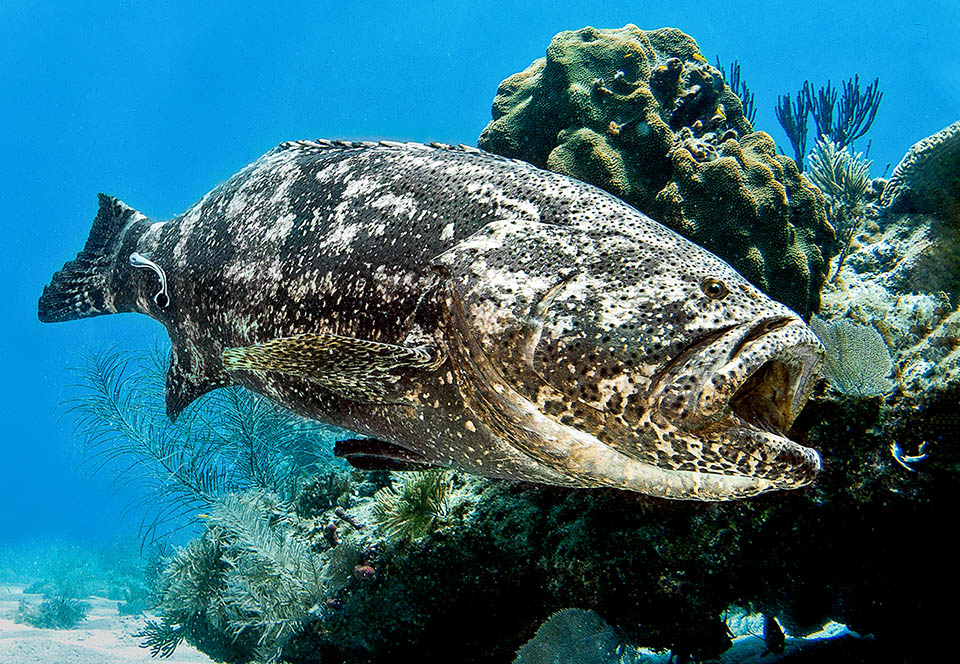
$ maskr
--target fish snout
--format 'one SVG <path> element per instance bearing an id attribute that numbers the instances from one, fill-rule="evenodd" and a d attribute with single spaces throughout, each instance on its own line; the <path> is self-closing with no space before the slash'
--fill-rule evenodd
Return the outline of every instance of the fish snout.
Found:
<path id="1" fill-rule="evenodd" d="M 732 410 L 745 419 L 769 430 L 786 431 L 805 401 L 823 356 L 822 346 L 813 331 L 795 314 L 766 317 L 758 321 L 726 330 L 711 343 L 702 347 L 684 361 L 674 380 L 662 390 L 659 402 L 659 411 L 678 426 L 688 430 L 696 430 L 710 425 L 729 416 Z"/>

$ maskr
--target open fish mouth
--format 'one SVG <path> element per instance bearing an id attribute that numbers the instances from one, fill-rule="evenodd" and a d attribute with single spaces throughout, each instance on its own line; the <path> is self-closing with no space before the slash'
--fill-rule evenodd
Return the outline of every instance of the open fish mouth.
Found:
<path id="1" fill-rule="evenodd" d="M 796 374 L 782 361 L 772 360 L 765 363 L 756 371 L 737 389 L 729 403 L 732 414 L 743 426 L 756 428 L 777 435 L 785 435 L 795 416 L 792 405 L 794 400 L 790 395 L 798 393 L 796 382 L 793 378 Z"/>
<path id="2" fill-rule="evenodd" d="M 779 360 L 772 360 L 764 363 L 743 382 L 729 401 L 729 416 L 719 423 L 719 430 L 711 438 L 722 441 L 717 447 L 718 453 L 735 474 L 766 479 L 782 490 L 810 484 L 820 471 L 821 461 L 818 452 L 789 439 L 788 431 L 807 398 L 814 373 L 808 378 L 803 378 L 804 373 Z"/>
<path id="3" fill-rule="evenodd" d="M 789 439 L 787 433 L 809 396 L 823 357 L 823 349 L 812 330 L 797 317 L 778 317 L 750 326 L 737 326 L 718 333 L 680 360 L 665 378 L 658 405 L 661 413 L 679 429 L 704 440 L 705 464 L 718 472 L 766 478 L 781 486 L 798 486 L 808 482 L 819 472 L 820 460 L 816 452 Z"/>
<path id="4" fill-rule="evenodd" d="M 719 410 L 730 415 L 739 425 L 784 437 L 809 396 L 822 359 L 821 351 L 818 344 L 808 342 L 787 347 L 768 359 L 756 356 L 736 360 L 733 368 L 721 370 L 708 384 L 715 395 L 711 401 L 705 394 L 700 397 L 706 407 L 703 412 L 708 412 L 716 409 L 711 402 L 720 399 L 726 401 L 726 407 Z"/>
<path id="5" fill-rule="evenodd" d="M 710 335 L 705 342 L 694 343 L 664 376 L 658 394 L 660 412 L 683 429 L 697 430 L 733 414 L 747 423 L 765 430 L 785 432 L 807 399 L 824 354 L 823 348 L 813 331 L 798 317 L 779 317 L 762 321 L 752 326 L 734 326 Z"/>

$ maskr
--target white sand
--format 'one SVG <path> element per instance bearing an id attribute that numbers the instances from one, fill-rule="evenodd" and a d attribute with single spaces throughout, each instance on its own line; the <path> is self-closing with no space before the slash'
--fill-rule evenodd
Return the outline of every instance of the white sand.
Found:
<path id="1" fill-rule="evenodd" d="M 145 619 L 141 616 L 120 616 L 117 609 L 118 601 L 93 597 L 85 600 L 90 606 L 87 618 L 76 629 L 64 630 L 41 629 L 13 622 L 19 602 L 23 597 L 37 604 L 41 597 L 22 593 L 23 586 L 0 586 L 0 664 L 125 664 L 150 662 L 176 664 L 210 664 L 212 660 L 188 645 L 182 643 L 170 659 L 152 659 L 148 649 L 139 647 L 140 640 L 132 635 L 142 629 Z"/>

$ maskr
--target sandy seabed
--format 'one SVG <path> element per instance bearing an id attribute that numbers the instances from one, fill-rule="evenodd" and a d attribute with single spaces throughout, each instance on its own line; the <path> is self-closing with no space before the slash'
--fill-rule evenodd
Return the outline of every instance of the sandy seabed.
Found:
<path id="1" fill-rule="evenodd" d="M 120 616 L 117 609 L 118 601 L 95 597 L 84 600 L 91 606 L 86 619 L 76 629 L 62 630 L 39 629 L 28 625 L 14 623 L 14 619 L 20 600 L 25 598 L 34 603 L 40 603 L 40 595 L 23 594 L 23 586 L 0 585 L 0 664 L 122 664 L 156 662 L 172 664 L 209 664 L 214 661 L 183 642 L 170 659 L 152 659 L 149 651 L 139 646 L 140 640 L 133 635 L 143 627 L 145 620 L 143 616 Z"/>

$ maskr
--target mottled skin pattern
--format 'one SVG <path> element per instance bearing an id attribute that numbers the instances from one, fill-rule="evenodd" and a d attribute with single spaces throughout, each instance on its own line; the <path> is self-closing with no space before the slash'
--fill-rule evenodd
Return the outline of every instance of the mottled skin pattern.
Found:
<path id="1" fill-rule="evenodd" d="M 796 314 L 759 292 L 722 261 L 599 189 L 564 176 L 465 147 L 302 141 L 280 145 L 171 221 L 155 224 L 111 198 L 100 201 L 128 220 L 104 250 L 103 269 L 78 290 L 59 272 L 41 300 L 41 319 L 60 320 L 119 311 L 144 312 L 165 325 L 174 346 L 166 394 L 172 417 L 209 389 L 237 382 L 304 415 L 400 445 L 433 462 L 483 475 L 578 487 L 610 486 L 671 498 L 722 500 L 805 485 L 819 470 L 819 456 L 782 435 L 806 399 L 823 352 L 814 334 Z M 338 389 L 336 379 L 242 368 L 224 370 L 223 352 L 300 335 L 328 335 L 427 350 L 437 362 L 380 370 L 373 393 Z M 128 266 L 132 250 L 147 256 L 167 272 L 170 305 L 162 309 L 153 301 L 158 279 L 149 271 Z M 58 291 L 78 292 L 54 311 Z"/>

